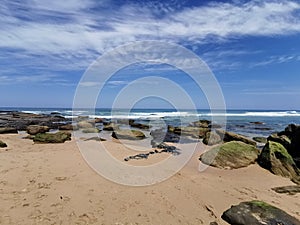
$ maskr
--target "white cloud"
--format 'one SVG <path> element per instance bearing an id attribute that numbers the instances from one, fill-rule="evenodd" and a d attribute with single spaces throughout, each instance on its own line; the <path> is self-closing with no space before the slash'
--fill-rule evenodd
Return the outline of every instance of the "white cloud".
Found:
<path id="1" fill-rule="evenodd" d="M 107 50 L 130 41 L 155 39 L 188 44 L 192 45 L 212 41 L 210 37 L 214 37 L 213 41 L 225 39 L 232 36 L 257 35 L 267 36 L 272 35 L 284 35 L 300 32 L 300 18 L 299 14 L 300 4 L 293 1 L 251 1 L 247 3 L 217 3 L 191 8 L 180 8 L 180 3 L 168 4 L 160 4 L 155 7 L 149 3 L 145 6 L 140 6 L 136 4 L 126 5 L 109 9 L 110 1 L 104 1 L 54 0 L 48 3 L 36 0 L 29 0 L 21 2 L 15 2 L 4 0 L 0 7 L 1 18 L 0 23 L 1 27 L 0 36 L 0 48 L 11 49 L 18 49 L 31 60 L 39 55 L 47 57 L 50 64 L 56 65 L 64 70 L 82 69 L 97 56 Z M 38 67 L 40 63 L 35 60 L 34 67 Z M 95 6 L 100 7 L 101 11 L 93 10 Z M 158 19 L 157 14 L 163 14 Z"/>

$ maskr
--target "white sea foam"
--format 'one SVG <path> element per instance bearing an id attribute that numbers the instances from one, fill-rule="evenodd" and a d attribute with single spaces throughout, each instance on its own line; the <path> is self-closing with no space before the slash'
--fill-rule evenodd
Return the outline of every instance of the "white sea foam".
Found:
<path id="1" fill-rule="evenodd" d="M 234 113 L 212 113 L 201 113 L 197 115 L 199 116 L 218 116 L 237 117 L 300 117 L 300 113 L 296 111 L 276 111 L 256 112 L 252 111 L 254 112 L 246 112 L 238 113 L 240 112 Z"/>

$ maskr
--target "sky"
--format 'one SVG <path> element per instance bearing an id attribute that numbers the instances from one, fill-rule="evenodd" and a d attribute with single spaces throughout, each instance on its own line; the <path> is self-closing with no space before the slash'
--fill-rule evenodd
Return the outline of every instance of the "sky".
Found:
<path id="1" fill-rule="evenodd" d="M 32 0 L 2 0 L 0 7 L 0 107 L 72 107 L 74 96 L 84 73 L 97 59 L 119 47 L 140 41 L 153 40 L 183 46 L 198 56 L 210 69 L 220 85 L 227 109 L 255 109 L 300 110 L 300 0 L 262 0 L 246 1 L 242 0 L 222 1 L 173 0 L 165 1 L 127 0 L 122 1 L 112 0 L 54 0 L 50 1 Z M 123 68 L 111 76 L 102 89 L 97 103 L 99 107 L 110 107 L 120 91 L 134 81 L 149 76 L 162 77 L 177 84 L 186 91 L 198 108 L 207 108 L 209 100 L 202 89 L 197 86 L 187 73 L 171 65 L 144 63 L 140 62 Z M 160 92 L 155 99 L 144 100 L 136 104 L 140 107 L 165 107 L 164 102 L 159 100 Z M 143 96 L 143 86 L 138 84 L 130 94 Z M 177 96 L 175 89 L 160 87 L 160 89 Z M 185 108 L 185 101 L 179 94 L 177 104 Z M 84 83 L 86 87 L 98 87 L 95 82 Z M 124 101 L 122 106 L 126 107 L 129 103 Z M 152 85 L 161 85 L 154 82 Z"/>

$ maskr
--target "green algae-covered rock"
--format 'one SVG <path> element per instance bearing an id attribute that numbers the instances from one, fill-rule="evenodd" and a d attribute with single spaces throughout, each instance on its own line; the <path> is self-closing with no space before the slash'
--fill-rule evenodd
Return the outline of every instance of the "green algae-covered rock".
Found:
<path id="1" fill-rule="evenodd" d="M 112 137 L 118 139 L 136 140 L 140 140 L 145 138 L 145 134 L 143 132 L 136 130 L 127 130 L 123 129 L 125 130 L 117 129 L 119 130 L 115 130 L 112 134 Z"/>
<path id="2" fill-rule="evenodd" d="M 267 138 L 263 137 L 253 137 L 253 140 L 259 143 L 267 143 Z"/>
<path id="3" fill-rule="evenodd" d="M 211 145 L 209 146 L 221 143 L 222 141 L 221 137 L 216 133 L 212 131 L 213 132 L 207 132 L 204 137 L 202 142 L 207 145 Z"/>
<path id="4" fill-rule="evenodd" d="M 242 135 L 231 132 L 226 131 L 221 129 L 216 129 L 216 133 L 222 138 L 224 142 L 239 141 L 255 146 L 256 146 L 256 142 Z"/>
<path id="5" fill-rule="evenodd" d="M 242 202 L 238 205 L 232 207 L 224 212 L 221 218 L 227 222 L 232 225 L 300 225 L 300 221 L 278 208 L 262 201 L 254 201 L 246 202 Z"/>
<path id="6" fill-rule="evenodd" d="M 258 149 L 251 145 L 242 142 L 236 141 L 231 141 L 233 142 L 228 142 L 216 147 L 215 147 L 208 151 L 202 154 L 200 157 L 201 162 L 205 164 L 213 166 L 219 168 L 225 168 L 234 169 L 248 166 L 249 165 L 255 163 L 259 153 Z"/>
<path id="7" fill-rule="evenodd" d="M 82 132 L 85 133 L 98 133 L 101 131 L 97 128 L 85 128 L 87 129 L 83 129 Z"/>
<path id="8" fill-rule="evenodd" d="M 268 141 L 268 142 L 264 147 L 261 153 L 258 158 L 258 164 L 262 167 L 268 170 L 277 175 L 290 178 L 294 181 L 299 180 L 300 172 L 291 156 L 283 145 L 279 143 L 271 141 Z"/>
<path id="9" fill-rule="evenodd" d="M 71 140 L 71 133 L 66 132 L 62 132 L 60 131 L 56 133 L 40 133 L 36 135 L 33 137 L 33 141 L 36 143 L 63 143 L 68 140 Z"/>

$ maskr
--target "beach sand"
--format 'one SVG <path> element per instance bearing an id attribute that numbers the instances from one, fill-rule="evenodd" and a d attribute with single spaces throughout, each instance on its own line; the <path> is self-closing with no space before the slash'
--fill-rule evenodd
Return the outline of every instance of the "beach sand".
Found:
<path id="1" fill-rule="evenodd" d="M 117 184 L 104 178 L 91 169 L 83 158 L 74 139 L 63 144 L 33 144 L 32 140 L 20 138 L 23 136 L 16 134 L 0 135 L 0 139 L 7 143 L 8 147 L 0 150 L 0 224 L 119 224 L 171 224 L 208 224 L 215 221 L 219 224 L 228 224 L 220 218 L 222 213 L 233 205 L 246 201 L 257 199 L 277 206 L 296 218 L 300 220 L 300 194 L 292 196 L 276 193 L 270 188 L 294 184 L 288 179 L 276 176 L 256 165 L 236 170 L 223 170 L 210 167 L 199 173 L 199 154 L 205 147 L 199 143 L 198 149 L 185 167 L 170 178 L 158 184 L 141 187 L 134 187 Z M 104 143 L 107 148 L 113 150 L 113 155 L 120 160 L 129 153 L 119 142 L 109 141 Z M 166 154 L 151 158 L 127 162 L 134 164 L 141 165 L 168 157 Z"/>

